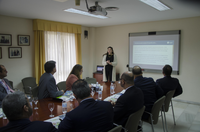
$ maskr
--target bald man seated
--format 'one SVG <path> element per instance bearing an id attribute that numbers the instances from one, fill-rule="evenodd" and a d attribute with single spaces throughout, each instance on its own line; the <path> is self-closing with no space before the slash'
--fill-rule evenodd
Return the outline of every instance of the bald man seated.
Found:
<path id="1" fill-rule="evenodd" d="M 111 101 L 111 102 L 114 106 L 114 123 L 118 123 L 116 124 L 121 125 L 124 127 L 130 115 L 135 112 L 142 108 L 144 105 L 144 97 L 142 91 L 134 86 L 134 82 L 133 80 L 134 78 L 132 73 L 130 72 L 124 72 L 121 77 L 121 81 L 120 83 L 121 85 L 125 90 L 124 94 L 121 95 L 116 102 L 116 104 L 113 104 L 115 103 Z"/>
<path id="2" fill-rule="evenodd" d="M 153 78 L 150 78 L 144 77 L 143 78 L 142 73 L 143 75 L 141 67 L 137 66 L 134 66 L 132 70 L 132 72 L 134 76 L 134 82 L 136 87 L 141 89 L 144 95 L 144 99 L 145 111 L 150 112 L 151 112 L 151 110 L 153 106 L 154 102 L 156 102 L 159 98 L 163 96 L 163 90 L 154 82 Z M 145 113 L 144 113 L 142 117 L 142 119 L 146 120 L 147 119 L 149 118 L 149 115 Z"/>

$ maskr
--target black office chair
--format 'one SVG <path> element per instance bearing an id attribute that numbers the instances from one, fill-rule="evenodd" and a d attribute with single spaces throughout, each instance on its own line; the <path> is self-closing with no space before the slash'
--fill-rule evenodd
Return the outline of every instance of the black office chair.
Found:
<path id="1" fill-rule="evenodd" d="M 23 85 L 23 87 L 25 94 L 33 94 L 31 93 L 32 91 L 30 90 L 37 87 L 36 80 L 36 78 L 32 77 L 27 77 L 25 78 L 24 78 L 21 80 Z"/>
<path id="2" fill-rule="evenodd" d="M 61 81 L 63 82 L 59 82 L 57 85 L 58 89 L 61 90 L 65 91 L 66 89 L 66 81 Z"/>

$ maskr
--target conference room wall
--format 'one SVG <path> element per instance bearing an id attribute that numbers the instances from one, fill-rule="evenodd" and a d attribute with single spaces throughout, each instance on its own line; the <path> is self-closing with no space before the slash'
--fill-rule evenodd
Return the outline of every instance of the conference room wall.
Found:
<path id="1" fill-rule="evenodd" d="M 94 58 L 95 52 L 95 28 L 87 27 L 82 26 L 81 44 L 82 45 L 81 49 L 82 53 L 82 63 L 83 69 L 82 78 L 85 79 L 87 77 L 93 77 L 93 73 L 95 70 L 96 65 L 95 64 L 95 56 Z M 84 35 L 84 31 L 88 31 L 88 37 L 85 37 Z"/>
<path id="2" fill-rule="evenodd" d="M 0 33 L 3 34 L 11 34 L 12 36 L 12 46 L 1 46 L 0 47 L 2 47 L 2 59 L 0 59 L 0 64 L 3 64 L 6 68 L 8 72 L 7 77 L 5 77 L 12 81 L 13 81 L 14 88 L 16 88 L 21 89 L 22 87 L 21 79 L 25 77 L 34 76 L 34 36 L 32 19 L 28 19 L 20 18 L 5 16 L 0 15 Z M 95 63 L 93 63 L 94 57 L 94 48 L 95 32 L 95 28 L 91 28 L 82 26 L 81 44 L 82 46 L 82 60 L 83 70 L 82 78 L 91 77 L 94 70 L 94 67 Z M 14 59 L 9 59 L 8 56 L 8 47 L 22 47 L 22 58 Z M 30 46 L 18 46 L 17 41 L 17 35 L 21 35 L 30 35 Z M 88 38 L 84 38 L 84 32 L 86 29 L 89 33 Z"/>
<path id="3" fill-rule="evenodd" d="M 180 59 L 180 75 L 174 75 L 172 76 L 178 78 L 183 88 L 183 94 L 176 98 L 183 100 L 196 102 L 200 103 L 199 97 L 200 89 L 199 87 L 200 85 L 199 77 L 200 73 L 199 67 L 200 63 L 200 58 L 199 60 L 200 52 L 199 53 L 200 45 L 200 37 L 199 33 L 200 29 L 199 22 L 200 24 L 200 17 L 195 17 L 193 18 L 177 19 L 171 20 L 159 21 L 139 23 L 112 26 L 102 27 L 96 28 L 96 38 L 95 42 L 96 46 L 95 55 L 96 65 L 101 64 L 102 58 L 102 54 L 106 52 L 108 46 L 112 46 L 116 55 L 118 59 L 118 64 L 116 68 L 118 73 L 122 74 L 123 72 L 128 70 L 126 66 L 128 63 L 128 52 L 129 38 L 127 34 L 137 32 L 160 31 L 177 30 L 181 30 Z M 160 73 L 144 73 L 144 77 L 153 77 L 155 80 L 164 76 Z"/>
<path id="4" fill-rule="evenodd" d="M 12 81 L 13 81 L 14 88 L 22 88 L 22 86 L 21 79 L 25 77 L 33 76 L 34 72 L 34 40 L 34 33 L 32 27 L 32 20 L 30 19 L 25 19 L 13 17 L 5 16 L 0 15 L 0 33 L 3 34 L 11 34 L 12 36 L 12 45 L 10 46 L 0 46 L 2 49 L 2 59 L 0 59 L 0 64 L 3 64 L 6 68 L 8 72 L 6 78 L 7 78 Z M 22 49 L 22 58 L 20 58 L 10 59 L 8 56 L 8 47 L 21 47 Z M 17 35 L 30 35 L 30 46 L 18 46 L 17 39 Z"/>

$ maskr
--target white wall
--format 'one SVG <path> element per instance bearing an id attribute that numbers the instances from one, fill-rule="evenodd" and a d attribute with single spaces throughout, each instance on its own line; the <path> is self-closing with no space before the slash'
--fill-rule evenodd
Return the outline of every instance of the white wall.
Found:
<path id="1" fill-rule="evenodd" d="M 181 30 L 180 58 L 180 75 L 173 75 L 178 78 L 183 88 L 183 94 L 176 98 L 189 101 L 200 102 L 199 94 L 200 92 L 200 83 L 199 78 L 200 72 L 199 68 L 200 62 L 199 56 L 200 58 L 200 17 L 196 17 L 194 18 L 189 18 L 172 20 L 160 21 L 140 23 L 130 24 L 96 28 L 96 38 L 95 42 L 96 46 L 95 55 L 95 59 L 96 65 L 101 64 L 102 54 L 106 52 L 106 48 L 109 46 L 113 47 L 118 59 L 117 71 L 121 74 L 125 71 L 127 71 L 126 65 L 128 64 L 128 50 L 129 40 L 128 33 L 141 32 L 158 31 L 177 30 Z M 148 73 L 144 73 L 144 76 L 149 77 L 153 77 L 155 80 L 162 77 L 162 74 Z"/>
<path id="2" fill-rule="evenodd" d="M 11 34 L 12 36 L 12 46 L 1 46 L 0 47 L 2 47 L 2 59 L 0 59 L 0 64 L 4 65 L 6 68 L 8 72 L 7 77 L 5 77 L 12 81 L 13 81 L 14 88 L 22 88 L 22 86 L 21 79 L 25 77 L 33 76 L 34 64 L 34 45 L 33 40 L 34 38 L 32 26 L 32 20 L 28 19 L 24 19 L 11 17 L 3 16 L 0 15 L 0 33 L 3 34 Z M 8 56 L 8 47 L 22 47 L 22 58 L 9 59 Z M 30 46 L 18 46 L 17 41 L 17 35 L 30 35 Z"/>
<path id="3" fill-rule="evenodd" d="M 83 27 L 82 25 L 82 35 L 81 39 L 82 51 L 82 63 L 83 69 L 82 78 L 85 79 L 87 77 L 93 77 L 93 73 L 96 69 L 94 68 L 96 67 L 95 62 L 95 55 L 94 57 L 95 53 L 95 28 Z M 88 38 L 85 38 L 84 35 L 84 31 L 87 30 L 88 32 Z"/>

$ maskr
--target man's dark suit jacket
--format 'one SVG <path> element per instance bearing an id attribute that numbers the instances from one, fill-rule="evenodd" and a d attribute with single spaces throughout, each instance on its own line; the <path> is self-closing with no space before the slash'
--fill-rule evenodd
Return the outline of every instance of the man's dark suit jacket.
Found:
<path id="1" fill-rule="evenodd" d="M 49 122 L 35 121 L 32 122 L 28 119 L 20 119 L 22 120 L 10 121 L 9 122 L 6 126 L 0 128 L 0 132 L 55 132 L 58 130 L 52 125 L 53 124 Z"/>
<path id="2" fill-rule="evenodd" d="M 144 95 L 144 104 L 146 108 L 145 107 L 145 111 L 151 112 L 151 110 L 155 101 L 158 101 L 156 100 L 163 96 L 163 92 L 161 88 L 156 84 L 152 78 L 142 77 L 144 76 L 139 76 L 135 78 L 134 82 L 136 87 L 140 88 L 142 91 Z M 144 113 L 142 119 L 147 119 L 149 116 L 145 114 Z"/>
<path id="3" fill-rule="evenodd" d="M 182 88 L 180 84 L 178 79 L 177 78 L 173 78 L 170 76 L 166 76 L 160 79 L 157 79 L 156 82 L 163 90 L 164 91 L 164 95 L 166 95 L 169 91 L 174 90 L 175 90 L 174 96 L 172 97 L 175 97 L 181 94 L 182 94 L 183 90 L 182 92 Z"/>
<path id="4" fill-rule="evenodd" d="M 50 97 L 55 98 L 64 94 L 63 93 L 62 91 L 58 91 L 57 89 L 56 82 L 52 74 L 50 73 L 44 73 L 40 78 L 38 90 L 39 90 L 38 93 L 38 99 L 41 99 Z"/>
<path id="5" fill-rule="evenodd" d="M 117 101 L 114 107 L 114 123 L 124 126 L 125 126 L 126 123 L 130 115 L 142 108 L 144 105 L 144 97 L 142 91 L 140 89 L 133 86 L 132 86 L 126 90 L 125 93 L 120 96 Z"/>
<path id="6" fill-rule="evenodd" d="M 7 94 L 7 92 L 3 85 L 0 83 L 0 107 L 1 109 L 2 101 L 5 97 Z M 10 88 L 13 89 L 9 82 L 5 77 L 4 79 L 3 79 Z"/>
<path id="7" fill-rule="evenodd" d="M 66 114 L 65 118 L 61 122 L 59 125 L 58 130 L 62 132 L 106 132 L 111 129 L 112 129 L 113 125 L 113 110 L 112 106 L 110 102 L 98 101 L 93 100 L 95 99 L 89 98 L 87 99 L 82 101 L 78 107 L 71 111 L 67 113 Z"/>

